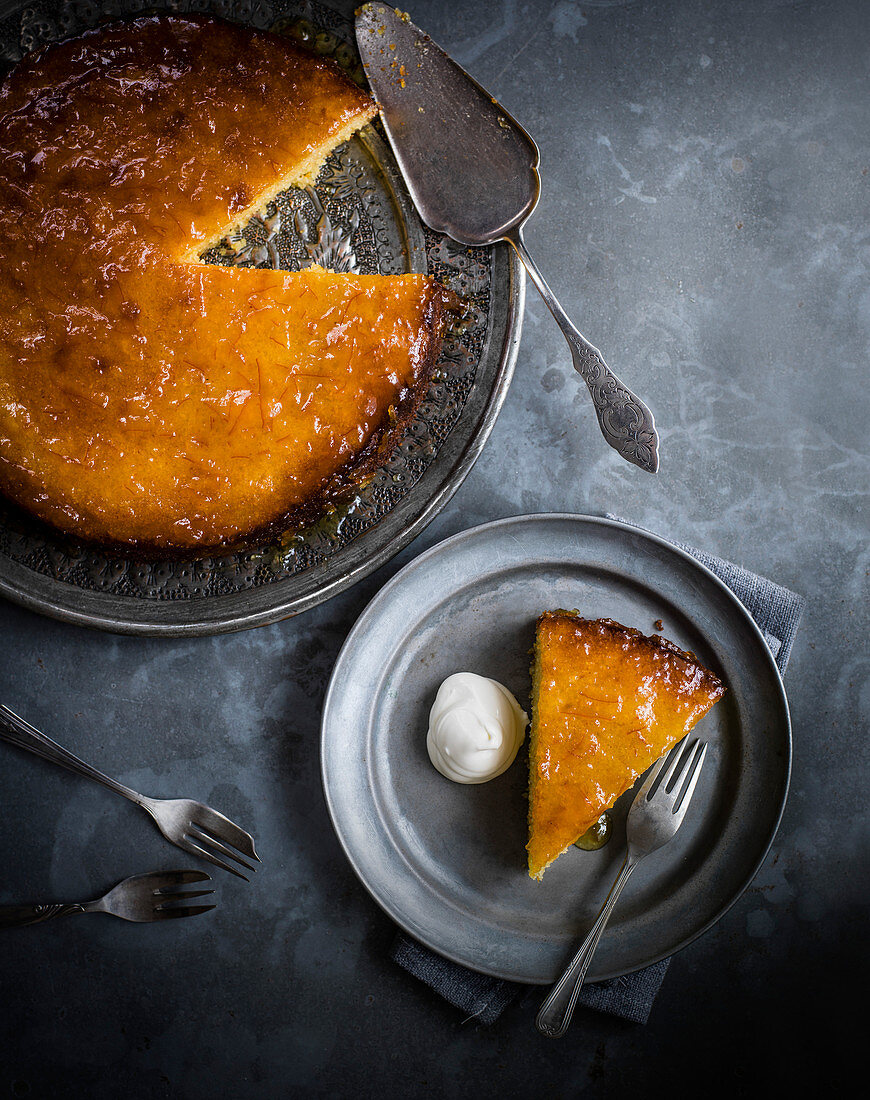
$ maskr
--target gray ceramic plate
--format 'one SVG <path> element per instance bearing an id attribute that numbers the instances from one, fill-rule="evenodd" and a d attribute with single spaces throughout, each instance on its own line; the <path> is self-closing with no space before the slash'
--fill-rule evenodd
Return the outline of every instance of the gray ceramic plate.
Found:
<path id="1" fill-rule="evenodd" d="M 438 367 L 421 406 L 399 445 L 370 480 L 332 514 L 310 528 L 273 543 L 252 545 L 241 552 L 191 561 L 139 561 L 106 554 L 48 530 L 0 500 L 0 593 L 34 610 L 76 623 L 124 633 L 173 636 L 224 632 L 273 622 L 311 607 L 356 582 L 405 546 L 440 510 L 468 473 L 487 439 L 508 388 L 519 343 L 525 281 L 518 260 L 508 245 L 471 250 L 425 228 L 417 215 L 387 143 L 373 127 L 332 153 L 313 188 L 286 191 L 241 233 L 207 255 L 209 262 L 296 270 L 315 262 L 336 270 L 388 274 L 426 271 L 457 292 L 469 306 L 468 315 L 446 335 Z M 206 12 L 294 37 L 335 59 L 353 80 L 361 76 L 351 22 L 313 0 L 173 0 L 170 10 Z M 40 0 L 38 4 L 0 0 L 0 75 L 27 52 L 82 31 L 104 19 L 140 14 L 142 0 L 105 0 L 100 5 L 69 0 Z"/>
<path id="2" fill-rule="evenodd" d="M 335 829 L 355 870 L 376 901 L 408 933 L 450 959 L 490 975 L 530 983 L 553 982 L 590 926 L 623 859 L 628 794 L 616 804 L 612 840 L 598 853 L 571 849 L 550 867 L 540 884 L 529 879 L 525 866 L 527 759 L 525 749 L 502 777 L 478 786 L 458 786 L 438 775 L 428 760 L 425 743 L 428 713 L 438 686 L 450 673 L 469 669 L 509 685 L 528 710 L 529 660 L 536 616 L 544 609 L 577 607 L 587 618 L 609 617 L 649 634 L 661 619 L 663 634 L 723 676 L 729 693 L 697 726 L 712 746 L 688 816 L 676 838 L 638 868 L 612 917 L 589 970 L 593 981 L 636 970 L 680 949 L 717 920 L 749 884 L 773 840 L 786 798 L 791 754 L 788 706 L 778 671 L 755 622 L 727 588 L 695 559 L 655 537 L 614 521 L 574 515 L 539 515 L 497 521 L 454 536 L 413 560 L 375 597 L 352 630 L 334 668 L 322 719 L 323 784 Z"/>

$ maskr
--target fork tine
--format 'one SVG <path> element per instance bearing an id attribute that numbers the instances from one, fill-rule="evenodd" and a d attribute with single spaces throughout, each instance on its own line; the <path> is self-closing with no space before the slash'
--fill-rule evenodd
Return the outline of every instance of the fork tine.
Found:
<path id="1" fill-rule="evenodd" d="M 684 739 L 670 751 L 669 759 L 669 766 L 660 785 L 664 792 L 673 795 L 680 776 L 684 770 L 689 754 L 690 747 Z"/>
<path id="2" fill-rule="evenodd" d="M 194 824 L 206 829 L 224 842 L 239 850 L 245 855 L 260 862 L 260 857 L 256 854 L 253 837 L 223 815 L 208 806 L 202 805 L 197 813 L 197 819 Z"/>
<path id="3" fill-rule="evenodd" d="M 188 828 L 188 835 L 195 840 L 209 847 L 234 860 L 251 872 L 255 872 L 257 868 L 248 863 L 235 849 L 222 842 L 221 838 L 212 835 L 210 831 L 196 822 L 191 822 Z"/>
<path id="4" fill-rule="evenodd" d="M 200 905 L 198 906 L 163 908 L 158 908 L 153 911 L 153 916 L 155 920 L 160 920 L 193 916 L 207 912 L 216 908 L 216 905 Z"/>
<path id="5" fill-rule="evenodd" d="M 249 881 L 246 876 L 227 863 L 213 855 L 195 843 L 189 834 L 185 834 L 177 843 L 185 850 L 202 858 L 223 869 L 241 878 L 246 881 Z"/>
<path id="6" fill-rule="evenodd" d="M 656 797 L 661 797 L 665 792 L 667 780 L 674 759 L 679 757 L 681 747 L 679 743 L 673 746 L 652 765 L 646 779 L 638 792 L 636 799 L 649 801 Z M 662 775 L 663 770 L 667 768 L 666 774 Z"/>
<path id="7" fill-rule="evenodd" d="M 659 758 L 651 767 L 636 797 L 639 798 L 642 796 L 648 798 L 650 790 L 656 781 L 667 759 L 667 755 Z"/>
<path id="8" fill-rule="evenodd" d="M 148 875 L 149 884 L 156 895 L 184 885 L 205 881 L 210 881 L 210 877 L 206 872 L 195 870 L 180 870 Z"/>
<path id="9" fill-rule="evenodd" d="M 701 771 L 708 747 L 706 742 L 696 741 L 693 747 L 691 760 L 684 786 L 673 809 L 673 813 L 681 819 L 691 800 Z"/>
<path id="10" fill-rule="evenodd" d="M 199 891 L 182 891 L 175 894 L 164 892 L 154 900 L 160 903 L 155 905 L 155 909 L 172 908 L 176 908 L 192 899 L 213 894 L 214 890 L 201 890 Z"/>

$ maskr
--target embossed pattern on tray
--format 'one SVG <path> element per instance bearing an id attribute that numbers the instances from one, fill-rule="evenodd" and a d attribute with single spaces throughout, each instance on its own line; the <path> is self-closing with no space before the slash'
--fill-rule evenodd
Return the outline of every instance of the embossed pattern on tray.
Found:
<path id="1" fill-rule="evenodd" d="M 330 155 L 313 188 L 285 191 L 244 228 L 204 255 L 205 262 L 296 270 L 316 262 L 337 271 L 390 274 L 412 271 L 430 273 L 465 299 L 469 314 L 445 335 L 442 354 L 419 412 L 395 451 L 369 481 L 312 526 L 279 540 L 225 556 L 189 561 L 140 561 L 108 556 L 48 530 L 0 499 L 0 558 L 81 589 L 117 597 L 153 601 L 191 601 L 234 594 L 279 582 L 326 563 L 361 533 L 375 526 L 419 481 L 457 421 L 473 385 L 487 336 L 492 288 L 492 252 L 486 249 L 467 249 L 423 227 L 406 195 L 383 137 L 372 127 Z M 205 13 L 290 35 L 336 61 L 352 79 L 362 80 L 358 59 L 350 43 L 353 28 L 338 13 L 313 2 L 245 0 L 179 0 L 154 7 L 136 0 L 47 0 L 29 5 L 0 20 L 0 55 L 8 68 L 28 52 L 111 19 L 155 11 Z"/>

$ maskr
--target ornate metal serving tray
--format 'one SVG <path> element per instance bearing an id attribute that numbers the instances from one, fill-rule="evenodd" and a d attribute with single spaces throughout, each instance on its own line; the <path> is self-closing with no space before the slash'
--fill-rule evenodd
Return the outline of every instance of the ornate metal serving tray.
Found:
<path id="1" fill-rule="evenodd" d="M 277 621 L 324 601 L 381 565 L 415 537 L 452 496 L 482 449 L 509 385 L 519 341 L 524 286 L 518 264 L 507 246 L 471 250 L 427 229 L 418 218 L 388 146 L 375 125 L 332 154 L 313 188 L 285 191 L 243 230 L 203 257 L 207 262 L 296 270 L 314 262 L 336 270 L 387 274 L 429 272 L 465 299 L 468 314 L 447 333 L 439 363 L 422 406 L 393 455 L 364 486 L 311 527 L 270 543 L 253 545 L 238 553 L 189 561 L 141 561 L 105 554 L 52 532 L 0 499 L 0 594 L 44 614 L 94 627 L 132 634 L 173 635 L 227 632 Z M 0 63 L 8 70 L 26 53 L 105 21 L 155 10 L 206 13 L 293 36 L 336 61 L 354 80 L 363 81 L 349 21 L 319 3 L 286 0 L 184 0 L 152 6 L 133 0 L 41 0 L 23 7 L 0 0 Z"/>

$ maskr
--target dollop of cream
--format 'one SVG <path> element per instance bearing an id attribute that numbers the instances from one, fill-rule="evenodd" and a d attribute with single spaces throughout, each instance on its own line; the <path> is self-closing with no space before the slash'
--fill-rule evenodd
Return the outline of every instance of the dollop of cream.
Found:
<path id="1" fill-rule="evenodd" d="M 463 784 L 483 783 L 503 773 L 513 761 L 524 738 L 529 719 L 510 691 L 497 681 L 469 672 L 459 672 L 448 677 L 440 686 L 430 713 L 426 747 L 433 766 L 448 779 Z"/>

